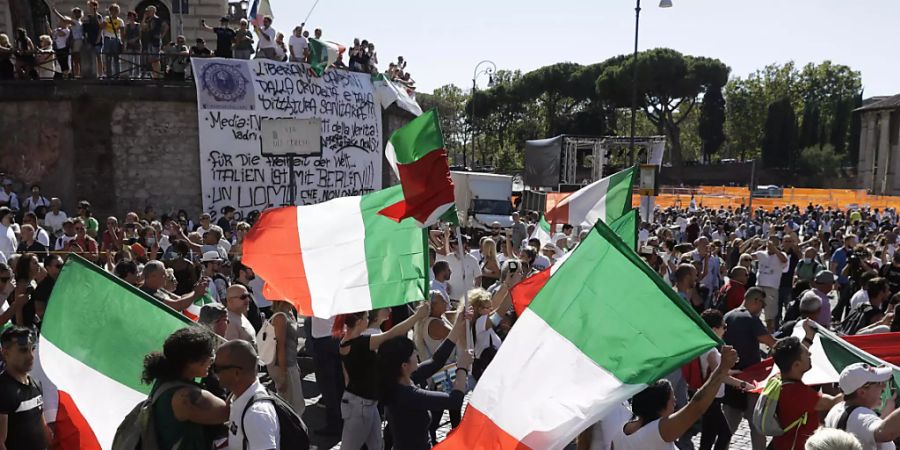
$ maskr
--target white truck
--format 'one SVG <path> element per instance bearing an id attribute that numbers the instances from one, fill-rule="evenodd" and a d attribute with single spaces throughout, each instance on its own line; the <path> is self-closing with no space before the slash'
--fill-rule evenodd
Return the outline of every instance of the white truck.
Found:
<path id="1" fill-rule="evenodd" d="M 452 171 L 451 176 L 454 186 L 455 201 L 461 226 L 484 230 L 488 229 L 493 222 L 499 222 L 502 227 L 512 227 L 512 218 L 513 206 L 511 201 L 513 180 L 512 176 L 485 173 Z"/>

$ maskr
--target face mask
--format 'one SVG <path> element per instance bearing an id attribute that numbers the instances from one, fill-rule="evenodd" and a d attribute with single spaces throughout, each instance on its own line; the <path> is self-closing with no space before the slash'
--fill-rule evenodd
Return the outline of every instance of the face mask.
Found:
<path id="1" fill-rule="evenodd" d="M 813 259 L 811 258 L 804 258 L 804 260 L 803 261 L 808 264 L 812 263 L 813 261 Z"/>
<path id="2" fill-rule="evenodd" d="M 156 242 L 156 238 L 147 238 L 146 241 L 149 247 L 155 244 Z"/>

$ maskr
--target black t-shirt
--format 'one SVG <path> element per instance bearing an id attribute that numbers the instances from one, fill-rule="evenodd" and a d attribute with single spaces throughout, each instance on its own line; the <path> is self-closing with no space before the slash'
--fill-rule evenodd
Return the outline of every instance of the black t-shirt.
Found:
<path id="1" fill-rule="evenodd" d="M 225 217 L 221 217 L 217 222 L 216 224 L 222 229 L 223 233 L 231 232 L 232 228 L 231 221 Z"/>
<path id="2" fill-rule="evenodd" d="M 35 253 L 42 257 L 47 254 L 47 247 L 35 240 L 30 246 L 24 241 L 20 242 L 17 248 L 17 253 Z"/>
<path id="3" fill-rule="evenodd" d="M 341 355 L 342 360 L 348 376 L 348 381 L 346 390 L 358 396 L 368 399 L 373 400 L 377 399 L 377 378 L 376 374 L 377 362 L 377 355 L 374 351 L 370 350 L 370 336 L 363 335 L 342 343 L 340 347 L 349 347 L 351 351 L 346 355 Z"/>
<path id="4" fill-rule="evenodd" d="M 231 54 L 232 50 L 232 43 L 236 35 L 235 30 L 225 27 L 215 27 L 213 30 L 217 36 L 216 45 L 216 55 Z"/>
<path id="5" fill-rule="evenodd" d="M 204 56 L 211 56 L 212 52 L 206 47 L 201 48 L 196 46 L 192 46 L 190 50 L 191 55 Z"/>
<path id="6" fill-rule="evenodd" d="M 734 369 L 742 370 L 761 361 L 758 337 L 769 333 L 759 317 L 754 316 L 742 306 L 727 313 L 724 317 L 726 329 L 723 339 L 726 344 L 733 346 L 740 358 Z"/>
<path id="7" fill-rule="evenodd" d="M 41 389 L 29 375 L 27 384 L 22 384 L 4 371 L 0 376 L 0 414 L 7 415 L 8 419 L 7 429 L 6 448 L 20 450 L 46 450 L 48 446 L 42 420 L 43 404 Z"/>

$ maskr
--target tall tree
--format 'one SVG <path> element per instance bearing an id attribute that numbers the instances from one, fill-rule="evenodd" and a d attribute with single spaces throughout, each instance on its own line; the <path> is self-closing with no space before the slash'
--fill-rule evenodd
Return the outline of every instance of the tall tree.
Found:
<path id="1" fill-rule="evenodd" d="M 711 161 L 711 157 L 720 149 L 725 140 L 724 126 L 725 120 L 725 111 L 726 107 L 721 86 L 708 88 L 703 97 L 700 113 L 698 131 L 699 136 L 701 140 L 702 154 L 705 162 Z"/>
<path id="2" fill-rule="evenodd" d="M 764 131 L 764 135 L 761 145 L 763 163 L 767 167 L 788 167 L 793 168 L 797 159 L 797 137 L 795 113 L 789 98 L 785 97 L 769 105 Z"/>
<path id="3" fill-rule="evenodd" d="M 638 53 L 637 63 L 637 74 L 638 106 L 668 139 L 670 160 L 675 167 L 683 164 L 681 133 L 680 125 L 688 117 L 695 106 L 699 95 L 710 87 L 725 85 L 730 69 L 720 61 L 708 58 L 685 56 L 675 50 L 660 48 Z M 632 102 L 631 96 L 634 79 L 632 73 L 633 63 L 628 56 L 617 56 L 612 63 L 606 64 L 596 80 L 596 89 L 600 97 L 619 107 L 629 107 Z"/>

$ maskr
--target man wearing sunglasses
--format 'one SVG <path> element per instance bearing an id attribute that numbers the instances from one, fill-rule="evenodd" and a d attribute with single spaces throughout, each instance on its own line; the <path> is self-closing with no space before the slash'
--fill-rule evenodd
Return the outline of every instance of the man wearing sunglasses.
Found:
<path id="1" fill-rule="evenodd" d="M 825 426 L 844 430 L 854 435 L 860 442 L 864 450 L 891 450 L 896 449 L 892 441 L 900 436 L 900 409 L 889 412 L 893 408 L 894 399 L 887 401 L 890 405 L 882 410 L 889 413 L 883 419 L 873 410 L 882 406 L 882 395 L 887 383 L 892 379 L 892 369 L 888 367 L 873 367 L 865 363 L 854 363 L 844 368 L 840 375 L 839 384 L 844 396 L 844 401 L 832 408 L 825 420 Z"/>
<path id="2" fill-rule="evenodd" d="M 255 348 L 255 331 L 252 325 L 246 316 L 249 309 L 249 305 L 252 298 L 247 288 L 241 285 L 231 285 L 226 292 L 226 304 L 228 323 L 224 336 L 228 341 L 239 339 L 250 342 Z"/>
<path id="3" fill-rule="evenodd" d="M 214 363 L 211 369 L 218 377 L 221 384 L 232 393 L 232 399 L 228 429 L 228 448 L 235 450 L 251 449 L 266 450 L 279 448 L 279 424 L 276 410 L 271 401 L 252 401 L 259 395 L 268 397 L 266 389 L 257 379 L 257 366 L 258 358 L 253 346 L 248 342 L 241 340 L 234 340 L 224 344 L 217 350 Z"/>
<path id="4" fill-rule="evenodd" d="M 0 334 L 0 350 L 6 365 L 4 370 L 0 375 L 0 449 L 44 450 L 49 448 L 50 432 L 43 418 L 43 402 L 41 389 L 29 374 L 33 366 L 35 342 L 34 336 L 29 329 L 21 327 L 11 327 Z"/>

